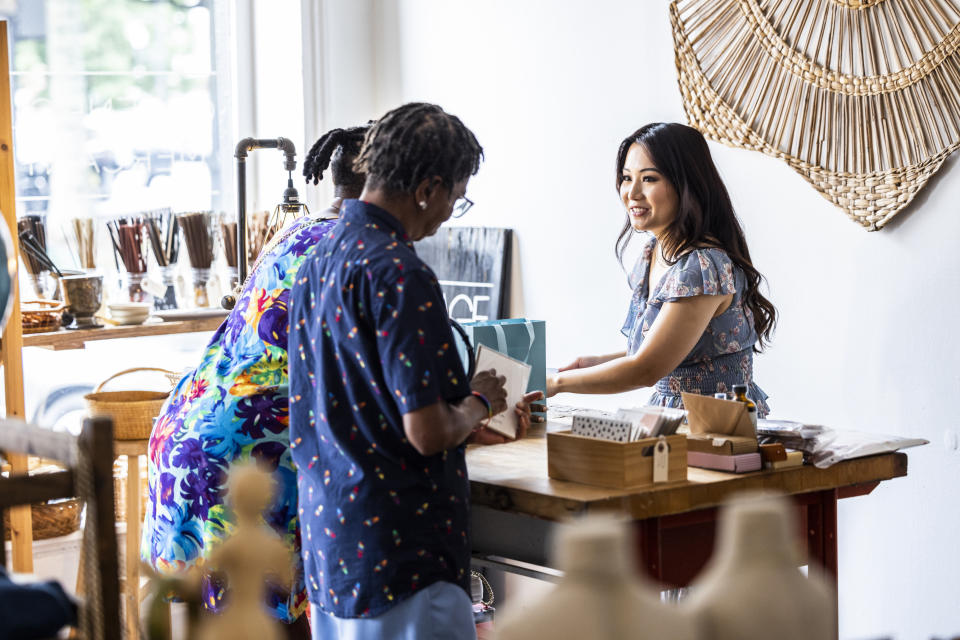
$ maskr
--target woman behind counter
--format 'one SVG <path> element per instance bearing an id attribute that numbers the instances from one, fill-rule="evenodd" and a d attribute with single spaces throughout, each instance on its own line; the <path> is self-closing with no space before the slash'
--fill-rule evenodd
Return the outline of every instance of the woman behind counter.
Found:
<path id="1" fill-rule="evenodd" d="M 748 394 L 757 405 L 760 417 L 768 414 L 767 395 L 753 382 L 753 352 L 768 343 L 776 321 L 776 308 L 758 291 L 762 276 L 752 265 L 745 238 L 726 189 L 713 162 L 705 139 L 698 130 L 676 123 L 648 123 L 622 141 L 617 154 L 617 187 L 628 217 L 615 246 L 620 262 L 634 232 L 643 244 L 641 253 L 627 279 L 634 292 L 622 331 L 627 338 L 627 351 L 608 355 L 580 357 L 548 379 L 548 396 L 561 392 L 605 394 L 622 392 L 642 387 L 656 387 L 649 404 L 682 408 L 681 391 L 707 395 L 731 391 L 735 384 L 748 384 Z"/>
<path id="2" fill-rule="evenodd" d="M 231 526 L 231 517 L 223 504 L 226 474 L 233 461 L 255 459 L 272 472 L 278 497 L 264 517 L 290 547 L 296 578 L 290 595 L 273 592 L 268 605 L 275 616 L 288 624 L 289 637 L 309 637 L 304 613 L 307 603 L 300 549 L 296 472 L 289 448 L 287 335 L 289 295 L 297 270 L 312 248 L 334 226 L 342 199 L 359 197 L 366 176 L 353 172 L 353 163 L 369 126 L 346 129 L 335 129 L 322 136 L 308 153 L 304 166 L 304 176 L 316 185 L 329 163 L 337 196 L 329 208 L 318 215 L 301 217 L 269 243 L 252 269 L 234 309 L 214 334 L 197 368 L 178 382 L 157 419 L 149 444 L 149 500 L 141 543 L 141 556 L 161 573 L 179 572 L 206 559 L 212 546 L 224 538 Z M 216 609 L 224 590 L 213 582 L 205 587 L 204 603 Z"/>

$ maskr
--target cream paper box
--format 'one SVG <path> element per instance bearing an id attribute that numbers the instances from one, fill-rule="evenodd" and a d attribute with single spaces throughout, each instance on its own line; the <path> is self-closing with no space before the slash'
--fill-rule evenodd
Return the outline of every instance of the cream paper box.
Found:
<path id="1" fill-rule="evenodd" d="M 690 432 L 689 440 L 699 442 L 691 450 L 719 453 L 729 455 L 756 451 L 756 429 L 750 420 L 744 403 L 691 393 L 682 392 L 682 398 L 686 409 Z M 704 440 L 709 442 L 710 450 L 704 451 Z"/>

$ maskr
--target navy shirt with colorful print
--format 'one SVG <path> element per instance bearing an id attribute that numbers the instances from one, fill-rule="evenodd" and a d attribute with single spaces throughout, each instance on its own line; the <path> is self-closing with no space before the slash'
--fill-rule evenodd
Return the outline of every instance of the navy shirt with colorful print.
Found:
<path id="1" fill-rule="evenodd" d="M 470 388 L 457 352 L 439 284 L 432 270 L 418 258 L 401 224 L 384 210 L 368 203 L 349 199 L 342 207 L 340 221 L 299 269 L 291 297 L 289 343 L 291 444 L 299 478 L 299 507 L 305 573 L 310 600 L 327 612 L 342 618 L 377 616 L 435 581 L 454 582 L 469 592 L 469 490 L 463 445 L 434 456 L 423 457 L 406 439 L 401 416 L 440 401 L 455 402 L 469 395 Z"/>

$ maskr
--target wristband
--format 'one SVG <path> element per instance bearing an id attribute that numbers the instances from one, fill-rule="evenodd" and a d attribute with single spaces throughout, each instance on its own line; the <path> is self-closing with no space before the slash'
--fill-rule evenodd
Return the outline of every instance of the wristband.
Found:
<path id="1" fill-rule="evenodd" d="M 494 416 L 492 406 L 490 402 L 485 395 L 477 391 L 471 391 L 471 394 L 482 402 L 486 408 L 488 413 L 488 420 Z"/>

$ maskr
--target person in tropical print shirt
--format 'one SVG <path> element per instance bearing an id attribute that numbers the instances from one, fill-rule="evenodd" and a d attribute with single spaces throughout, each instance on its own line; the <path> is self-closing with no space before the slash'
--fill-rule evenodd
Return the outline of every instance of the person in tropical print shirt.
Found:
<path id="1" fill-rule="evenodd" d="M 226 475 L 232 463 L 253 459 L 273 474 L 277 498 L 263 517 L 289 546 L 296 576 L 290 593 L 279 587 L 271 589 L 267 607 L 283 622 L 290 637 L 310 637 L 305 614 L 307 603 L 300 549 L 300 527 L 297 512 L 297 477 L 289 446 L 287 333 L 290 292 L 299 266 L 336 222 L 341 201 L 359 196 L 366 177 L 352 169 L 368 126 L 333 130 L 321 137 L 309 152 L 303 174 L 316 185 L 329 165 L 337 196 L 329 208 L 318 215 L 304 216 L 276 234 L 256 262 L 234 308 L 207 344 L 198 366 L 179 381 L 157 419 L 149 444 L 149 496 L 141 542 L 141 557 L 161 573 L 179 572 L 203 563 L 212 548 L 230 533 L 234 521 L 224 502 Z M 224 594 L 224 586 L 213 577 L 204 583 L 204 605 L 216 611 Z"/>

